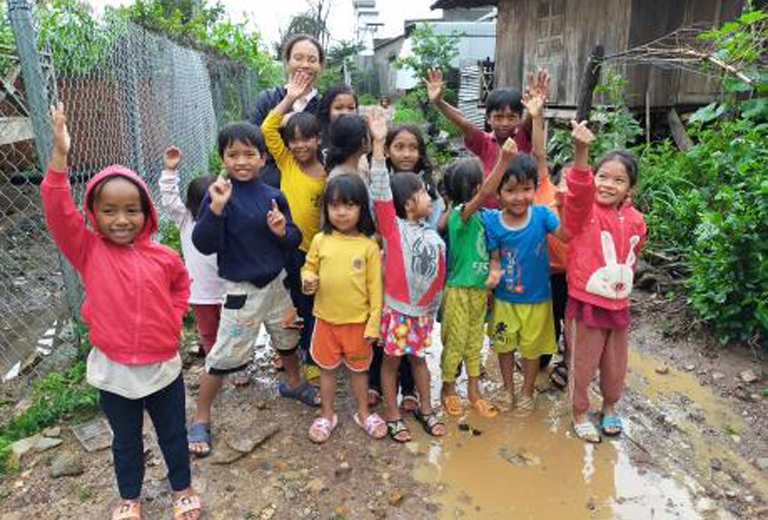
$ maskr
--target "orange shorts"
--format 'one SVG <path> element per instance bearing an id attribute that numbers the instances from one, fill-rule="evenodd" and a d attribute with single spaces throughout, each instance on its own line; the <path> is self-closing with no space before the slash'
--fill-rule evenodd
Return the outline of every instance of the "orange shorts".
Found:
<path id="1" fill-rule="evenodd" d="M 310 349 L 312 357 L 320 368 L 328 370 L 336 369 L 342 362 L 351 370 L 358 372 L 367 371 L 373 358 L 373 352 L 372 347 L 364 338 L 366 323 L 340 324 L 332 324 L 321 319 L 316 318 Z"/>

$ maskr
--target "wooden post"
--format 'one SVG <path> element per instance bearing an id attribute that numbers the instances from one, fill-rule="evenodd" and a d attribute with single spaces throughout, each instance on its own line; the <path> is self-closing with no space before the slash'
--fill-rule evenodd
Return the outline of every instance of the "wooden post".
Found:
<path id="1" fill-rule="evenodd" d="M 674 107 L 672 107 L 668 113 L 667 117 L 671 133 L 678 148 L 683 151 L 689 150 L 693 147 L 693 143 L 686 131 L 684 125 Z"/>
<path id="2" fill-rule="evenodd" d="M 646 144 L 649 145 L 651 140 L 651 103 L 650 88 L 647 88 L 645 94 L 645 118 L 646 140 Z"/>
<path id="3" fill-rule="evenodd" d="M 582 80 L 579 91 L 576 118 L 576 120 L 580 122 L 588 119 L 592 108 L 592 104 L 593 92 L 599 81 L 601 66 L 604 55 L 604 49 L 602 45 L 597 45 L 589 57 Z"/>

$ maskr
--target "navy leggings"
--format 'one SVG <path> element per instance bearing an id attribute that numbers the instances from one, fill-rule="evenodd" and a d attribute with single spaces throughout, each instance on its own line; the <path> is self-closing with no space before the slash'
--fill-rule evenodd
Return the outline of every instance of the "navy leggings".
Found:
<path id="1" fill-rule="evenodd" d="M 141 399 L 129 399 L 104 390 L 100 390 L 100 404 L 114 433 L 112 447 L 116 476 L 121 497 L 125 500 L 135 499 L 140 496 L 145 471 L 143 439 L 142 435 L 144 411 L 146 409 L 153 423 L 168 470 L 168 475 L 173 491 L 182 491 L 190 487 L 191 477 L 185 418 L 185 392 L 182 376 L 180 375 L 174 382 L 162 389 Z"/>
<path id="2" fill-rule="evenodd" d="M 306 253 L 298 249 L 297 251 L 289 253 L 286 262 L 286 275 L 285 284 L 289 291 L 293 305 L 296 307 L 298 316 L 303 319 L 303 327 L 300 334 L 299 346 L 303 362 L 308 365 L 316 365 L 311 355 L 310 350 L 312 334 L 314 329 L 315 319 L 313 314 L 314 300 L 314 295 L 307 295 L 302 292 L 301 287 L 301 271 L 306 259 Z"/>

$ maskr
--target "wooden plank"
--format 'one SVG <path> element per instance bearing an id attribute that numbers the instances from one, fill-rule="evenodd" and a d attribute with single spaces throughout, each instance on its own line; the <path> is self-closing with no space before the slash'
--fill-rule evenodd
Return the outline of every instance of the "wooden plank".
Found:
<path id="1" fill-rule="evenodd" d="M 35 138 L 30 118 L 20 117 L 0 117 L 0 145 L 6 145 L 15 143 L 21 141 L 29 140 Z"/>
<path id="2" fill-rule="evenodd" d="M 591 54 L 587 62 L 579 92 L 578 99 L 576 120 L 580 122 L 588 119 L 592 108 L 593 92 L 599 81 L 602 61 L 604 54 L 604 49 L 601 45 L 597 45 Z"/>
<path id="3" fill-rule="evenodd" d="M 674 141 L 680 150 L 685 151 L 689 150 L 693 147 L 693 143 L 686 131 L 683 123 L 674 107 L 672 107 L 667 114 L 667 118 Z"/>

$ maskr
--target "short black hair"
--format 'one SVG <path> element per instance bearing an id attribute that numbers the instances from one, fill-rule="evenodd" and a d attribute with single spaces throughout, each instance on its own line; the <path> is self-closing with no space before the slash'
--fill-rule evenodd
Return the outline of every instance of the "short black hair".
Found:
<path id="1" fill-rule="evenodd" d="M 391 189 L 393 195 L 393 199 L 397 216 L 403 219 L 407 218 L 406 203 L 419 191 L 426 188 L 424 181 L 417 174 L 410 172 L 402 172 L 390 177 Z"/>
<path id="2" fill-rule="evenodd" d="M 556 186 L 559 185 L 562 179 L 565 174 L 573 165 L 573 161 L 567 161 L 561 164 L 554 164 L 550 169 L 550 180 L 552 184 Z"/>
<path id="3" fill-rule="evenodd" d="M 302 138 L 321 137 L 321 125 L 319 120 L 314 114 L 307 112 L 299 112 L 290 116 L 282 132 L 285 143 L 289 143 L 297 138 L 297 130 Z"/>
<path id="4" fill-rule="evenodd" d="M 624 167 L 629 178 L 630 183 L 630 187 L 634 187 L 639 179 L 639 169 L 636 157 L 630 152 L 623 150 L 613 150 L 606 153 L 599 161 L 595 169 L 596 173 L 604 163 L 612 161 L 620 162 Z"/>
<path id="5" fill-rule="evenodd" d="M 340 117 L 330 125 L 329 132 L 329 144 L 326 161 L 326 167 L 329 172 L 336 166 L 342 163 L 368 145 L 370 139 L 368 126 L 365 119 L 359 115 L 345 114 Z"/>
<path id="6" fill-rule="evenodd" d="M 285 42 L 283 52 L 283 58 L 285 62 L 289 61 L 293 48 L 296 44 L 302 41 L 308 41 L 317 48 L 319 60 L 321 65 L 325 63 L 325 52 L 322 46 L 318 40 L 312 36 L 307 34 L 297 34 L 292 36 Z"/>
<path id="7" fill-rule="evenodd" d="M 518 153 L 508 164 L 503 175 L 497 191 L 500 192 L 503 186 L 513 177 L 521 184 L 527 181 L 532 180 L 536 189 L 538 186 L 538 174 L 536 161 L 530 154 L 524 153 Z"/>
<path id="8" fill-rule="evenodd" d="M 218 148 L 219 156 L 223 158 L 225 150 L 235 142 L 240 142 L 255 147 L 262 156 L 266 153 L 266 146 L 264 137 L 259 127 L 247 121 L 240 121 L 231 123 L 225 126 L 219 131 L 218 138 Z"/>
<path id="9" fill-rule="evenodd" d="M 370 237 L 376 232 L 376 227 L 371 213 L 368 188 L 358 174 L 341 174 L 332 178 L 326 186 L 322 199 L 323 222 L 322 229 L 324 233 L 328 234 L 332 233 L 334 229 L 330 221 L 328 207 L 332 203 L 341 203 L 346 204 L 351 203 L 360 207 L 360 216 L 357 226 L 359 232 Z"/>
<path id="10" fill-rule="evenodd" d="M 456 205 L 465 203 L 472 199 L 478 187 L 482 185 L 484 178 L 483 166 L 479 159 L 475 157 L 467 157 L 458 159 L 447 168 L 445 176 L 446 180 L 445 186 L 448 197 Z"/>
<path id="11" fill-rule="evenodd" d="M 414 167 L 414 173 L 420 174 L 426 186 L 428 193 L 433 200 L 438 197 L 437 184 L 434 179 L 433 172 L 433 166 L 429 158 L 426 143 L 422 132 L 417 126 L 408 124 L 403 124 L 389 130 L 385 139 L 385 149 L 389 149 L 396 137 L 400 134 L 405 132 L 413 135 L 417 142 L 419 158 Z M 394 166 L 390 158 L 386 158 L 386 164 L 389 171 L 395 173 Z"/>
<path id="12" fill-rule="evenodd" d="M 201 205 L 210 185 L 216 180 L 216 176 L 210 175 L 205 175 L 203 176 L 199 176 L 190 181 L 187 190 L 185 206 L 192 216 L 193 220 L 196 220 Z"/>
<path id="13" fill-rule="evenodd" d="M 354 98 L 356 107 L 359 107 L 359 101 L 356 93 L 352 87 L 344 84 L 335 85 L 327 89 L 320 102 L 318 113 L 318 116 L 321 122 L 325 125 L 330 124 L 330 109 L 337 96 L 345 94 L 350 95 Z"/>
<path id="14" fill-rule="evenodd" d="M 115 174 L 103 178 L 95 185 L 91 189 L 88 194 L 86 205 L 91 212 L 95 212 L 95 205 L 99 198 L 102 191 L 108 183 L 118 179 L 122 179 L 128 181 L 136 187 L 139 193 L 142 212 L 145 218 L 148 219 L 151 212 L 151 202 L 148 194 L 144 187 L 134 179 L 125 175 Z"/>
<path id="15" fill-rule="evenodd" d="M 523 112 L 522 96 L 518 90 L 506 88 L 497 88 L 490 92 L 486 99 L 486 117 L 489 117 L 493 111 L 500 111 L 507 107 L 511 109 L 513 113 L 521 115 Z"/>

